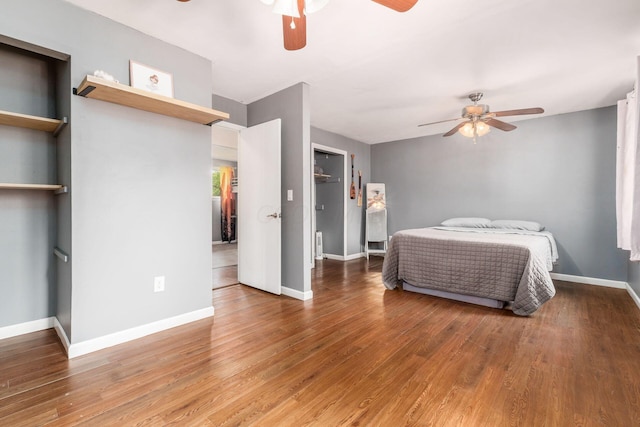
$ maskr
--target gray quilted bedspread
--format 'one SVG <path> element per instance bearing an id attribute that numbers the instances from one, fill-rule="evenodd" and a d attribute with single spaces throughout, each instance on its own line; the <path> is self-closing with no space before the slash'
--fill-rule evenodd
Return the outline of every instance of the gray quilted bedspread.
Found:
<path id="1" fill-rule="evenodd" d="M 393 289 L 404 281 L 414 286 L 513 302 L 512 307 L 514 314 L 529 315 L 556 294 L 548 269 L 552 255 L 548 239 L 541 236 L 463 232 L 426 228 L 401 231 L 393 235 L 384 261 L 382 275 L 384 285 L 389 289 Z"/>

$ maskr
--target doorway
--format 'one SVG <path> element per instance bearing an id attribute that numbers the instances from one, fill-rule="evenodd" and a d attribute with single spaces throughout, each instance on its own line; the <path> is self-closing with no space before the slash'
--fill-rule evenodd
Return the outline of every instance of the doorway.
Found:
<path id="1" fill-rule="evenodd" d="M 211 165 L 212 183 L 212 288 L 214 289 L 238 283 L 238 253 L 236 236 L 237 230 L 237 198 L 238 142 L 238 131 L 224 126 L 214 125 L 212 129 Z"/>
<path id="2" fill-rule="evenodd" d="M 348 193 L 347 164 L 347 152 L 336 148 L 313 143 L 312 148 L 312 200 L 312 253 L 313 257 L 312 268 L 315 264 L 315 260 L 327 259 L 345 260 L 347 255 L 347 208 L 346 197 Z"/>

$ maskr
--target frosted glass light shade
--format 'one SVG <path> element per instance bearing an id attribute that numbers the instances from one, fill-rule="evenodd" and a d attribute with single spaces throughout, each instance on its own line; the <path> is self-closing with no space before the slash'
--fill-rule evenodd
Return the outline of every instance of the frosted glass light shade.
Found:
<path id="1" fill-rule="evenodd" d="M 270 6 L 273 5 L 272 13 L 300 18 L 298 7 L 297 0 L 261 0 L 262 3 Z M 305 0 L 304 11 L 305 15 L 319 11 L 328 4 L 329 0 Z"/>
<path id="2" fill-rule="evenodd" d="M 474 122 L 468 122 L 458 130 L 460 133 L 466 137 L 472 138 L 477 136 L 481 136 L 485 135 L 491 131 L 490 126 L 485 123 L 481 121 Z"/>
<path id="3" fill-rule="evenodd" d="M 466 137 L 470 138 L 474 137 L 474 127 L 472 122 L 466 122 L 459 130 L 460 133 Z"/>
<path id="4" fill-rule="evenodd" d="M 485 135 L 490 132 L 491 129 L 489 125 L 484 122 L 480 121 L 479 121 L 477 122 L 476 123 L 476 132 L 478 136 L 482 136 Z"/>
<path id="5" fill-rule="evenodd" d="M 297 18 L 301 18 L 298 9 L 298 4 L 297 0 L 275 0 L 273 8 L 273 12 L 282 15 L 289 16 Z"/>

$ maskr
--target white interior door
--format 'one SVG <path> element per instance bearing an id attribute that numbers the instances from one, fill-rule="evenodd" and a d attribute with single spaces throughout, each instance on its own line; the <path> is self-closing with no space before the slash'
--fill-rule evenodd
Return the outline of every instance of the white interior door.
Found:
<path id="1" fill-rule="evenodd" d="M 241 130 L 238 142 L 238 208 L 237 229 L 238 251 L 238 279 L 240 283 L 276 294 L 281 294 L 281 119 L 275 120 Z"/>

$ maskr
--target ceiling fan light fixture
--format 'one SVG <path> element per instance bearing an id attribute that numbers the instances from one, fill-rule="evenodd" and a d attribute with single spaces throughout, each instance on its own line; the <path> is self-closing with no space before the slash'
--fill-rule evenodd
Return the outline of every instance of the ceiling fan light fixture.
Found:
<path id="1" fill-rule="evenodd" d="M 489 125 L 482 121 L 477 121 L 476 124 L 476 132 L 478 136 L 483 136 L 490 132 L 491 128 Z"/>
<path id="2" fill-rule="evenodd" d="M 297 0 L 275 0 L 273 7 L 273 13 L 291 17 L 300 18 L 300 14 L 298 8 L 298 4 Z"/>
<path id="3" fill-rule="evenodd" d="M 479 136 L 483 136 L 490 132 L 490 126 L 485 123 L 486 122 L 480 121 L 469 121 L 462 126 L 458 131 L 464 136 L 470 138 L 475 138 Z"/>

